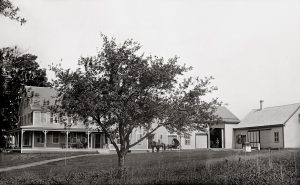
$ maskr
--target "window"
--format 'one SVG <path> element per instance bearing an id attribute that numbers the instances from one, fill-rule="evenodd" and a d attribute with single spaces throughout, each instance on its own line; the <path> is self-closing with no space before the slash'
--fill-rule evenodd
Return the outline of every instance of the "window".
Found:
<path id="1" fill-rule="evenodd" d="M 76 143 L 77 139 L 77 133 L 71 132 L 69 135 L 68 142 L 70 143 L 74 143 L 72 144 Z"/>
<path id="2" fill-rule="evenodd" d="M 37 143 L 43 144 L 44 142 L 44 134 L 40 132 L 36 132 L 35 135 Z"/>
<path id="3" fill-rule="evenodd" d="M 52 124 L 54 120 L 54 115 L 51 111 L 50 116 L 50 124 Z"/>
<path id="4" fill-rule="evenodd" d="M 185 141 L 185 145 L 190 145 L 190 134 L 186 134 L 184 135 Z"/>
<path id="5" fill-rule="evenodd" d="M 257 148 L 260 143 L 260 131 L 256 130 L 251 131 L 253 130 L 247 132 L 248 143 L 249 142 L 251 147 L 256 148 Z"/>
<path id="6" fill-rule="evenodd" d="M 52 132 L 52 143 L 57 144 L 59 143 L 59 134 L 54 132 L 53 134 Z"/>
<path id="7" fill-rule="evenodd" d="M 46 119 L 47 115 L 45 112 L 42 112 L 41 115 L 41 123 L 44 124 L 46 123 Z"/>
<path id="8" fill-rule="evenodd" d="M 246 135 L 242 135 L 240 134 L 238 135 L 237 136 L 237 144 L 244 144 L 246 141 Z"/>
<path id="9" fill-rule="evenodd" d="M 298 121 L 300 124 L 300 114 L 298 114 Z"/>
<path id="10" fill-rule="evenodd" d="M 279 142 L 279 132 L 274 132 L 274 142 L 277 143 Z"/>

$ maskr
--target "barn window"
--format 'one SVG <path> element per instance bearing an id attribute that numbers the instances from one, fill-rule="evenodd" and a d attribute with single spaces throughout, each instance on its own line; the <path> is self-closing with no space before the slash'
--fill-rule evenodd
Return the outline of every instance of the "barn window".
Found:
<path id="1" fill-rule="evenodd" d="M 189 134 L 185 134 L 184 136 L 185 140 L 185 145 L 190 145 L 190 135 Z"/>
<path id="2" fill-rule="evenodd" d="M 277 143 L 279 142 L 279 132 L 274 132 L 274 142 Z"/>

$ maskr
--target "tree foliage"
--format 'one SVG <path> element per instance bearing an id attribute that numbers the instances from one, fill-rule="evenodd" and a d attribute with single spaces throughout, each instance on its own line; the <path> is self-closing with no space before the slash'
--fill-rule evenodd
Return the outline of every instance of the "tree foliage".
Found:
<path id="1" fill-rule="evenodd" d="M 15 20 L 21 23 L 21 25 L 25 23 L 26 21 L 25 19 L 19 16 L 18 17 L 19 8 L 13 5 L 11 1 L 9 0 L 0 0 L 0 14 L 4 15 L 4 16 L 9 18 L 13 20 Z"/>
<path id="2" fill-rule="evenodd" d="M 97 55 L 89 57 L 81 57 L 79 60 L 79 67 L 75 72 L 68 69 L 64 69 L 59 66 L 52 66 L 52 69 L 56 74 L 57 79 L 53 82 L 55 87 L 59 93 L 59 103 L 56 108 L 71 115 L 75 115 L 86 123 L 95 122 L 106 135 L 114 146 L 118 154 L 120 167 L 124 164 L 125 156 L 130 148 L 143 140 L 160 127 L 164 126 L 174 132 L 180 123 L 181 129 L 187 132 L 195 129 L 199 129 L 204 127 L 214 119 L 213 113 L 219 102 L 215 99 L 210 102 L 205 102 L 201 97 L 217 89 L 209 83 L 213 78 L 205 78 L 204 80 L 197 78 L 193 79 L 189 78 L 180 82 L 179 77 L 192 68 L 178 64 L 178 57 L 171 58 L 167 60 L 154 56 L 149 56 L 145 57 L 144 54 L 139 54 L 141 48 L 140 44 L 132 40 L 128 40 L 118 45 L 114 39 L 109 39 L 102 34 L 103 42 L 103 47 L 98 51 Z M 130 136 L 134 129 L 144 127 L 148 131 L 142 138 L 135 142 L 130 141 Z M 116 139 L 120 140 L 120 147 L 117 146 Z"/>
<path id="3" fill-rule="evenodd" d="M 1 141 L 3 141 L 3 132 L 11 129 L 15 127 L 18 120 L 18 113 L 20 102 L 20 93 L 22 93 L 26 85 L 31 86 L 48 86 L 51 84 L 47 81 L 46 74 L 46 70 L 40 68 L 39 64 L 36 62 L 37 56 L 27 53 L 23 54 L 16 48 L 10 48 L 8 47 L 0 49 L 0 67 L 1 89 L 0 93 L 1 102 L 0 121 Z"/>

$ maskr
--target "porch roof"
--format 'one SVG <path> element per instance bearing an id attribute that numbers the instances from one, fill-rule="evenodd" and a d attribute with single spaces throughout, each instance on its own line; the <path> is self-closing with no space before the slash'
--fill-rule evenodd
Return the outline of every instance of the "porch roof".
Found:
<path id="1" fill-rule="evenodd" d="M 34 127 L 30 126 L 32 127 L 24 127 L 12 130 L 9 132 L 14 132 L 23 130 L 32 131 L 61 131 L 65 132 L 63 131 L 79 132 L 101 132 L 101 130 L 96 129 L 92 129 L 86 128 L 88 129 L 76 128 L 67 128 L 69 129 L 50 127 Z"/>

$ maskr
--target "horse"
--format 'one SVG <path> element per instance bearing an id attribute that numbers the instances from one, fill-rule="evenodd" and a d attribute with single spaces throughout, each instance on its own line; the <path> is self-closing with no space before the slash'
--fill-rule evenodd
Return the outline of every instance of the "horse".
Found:
<path id="1" fill-rule="evenodd" d="M 166 150 L 166 145 L 164 143 L 160 143 L 153 141 L 151 143 L 152 152 L 154 152 L 154 148 L 156 148 L 156 150 L 158 153 L 161 147 L 163 149 L 161 150 Z"/>

